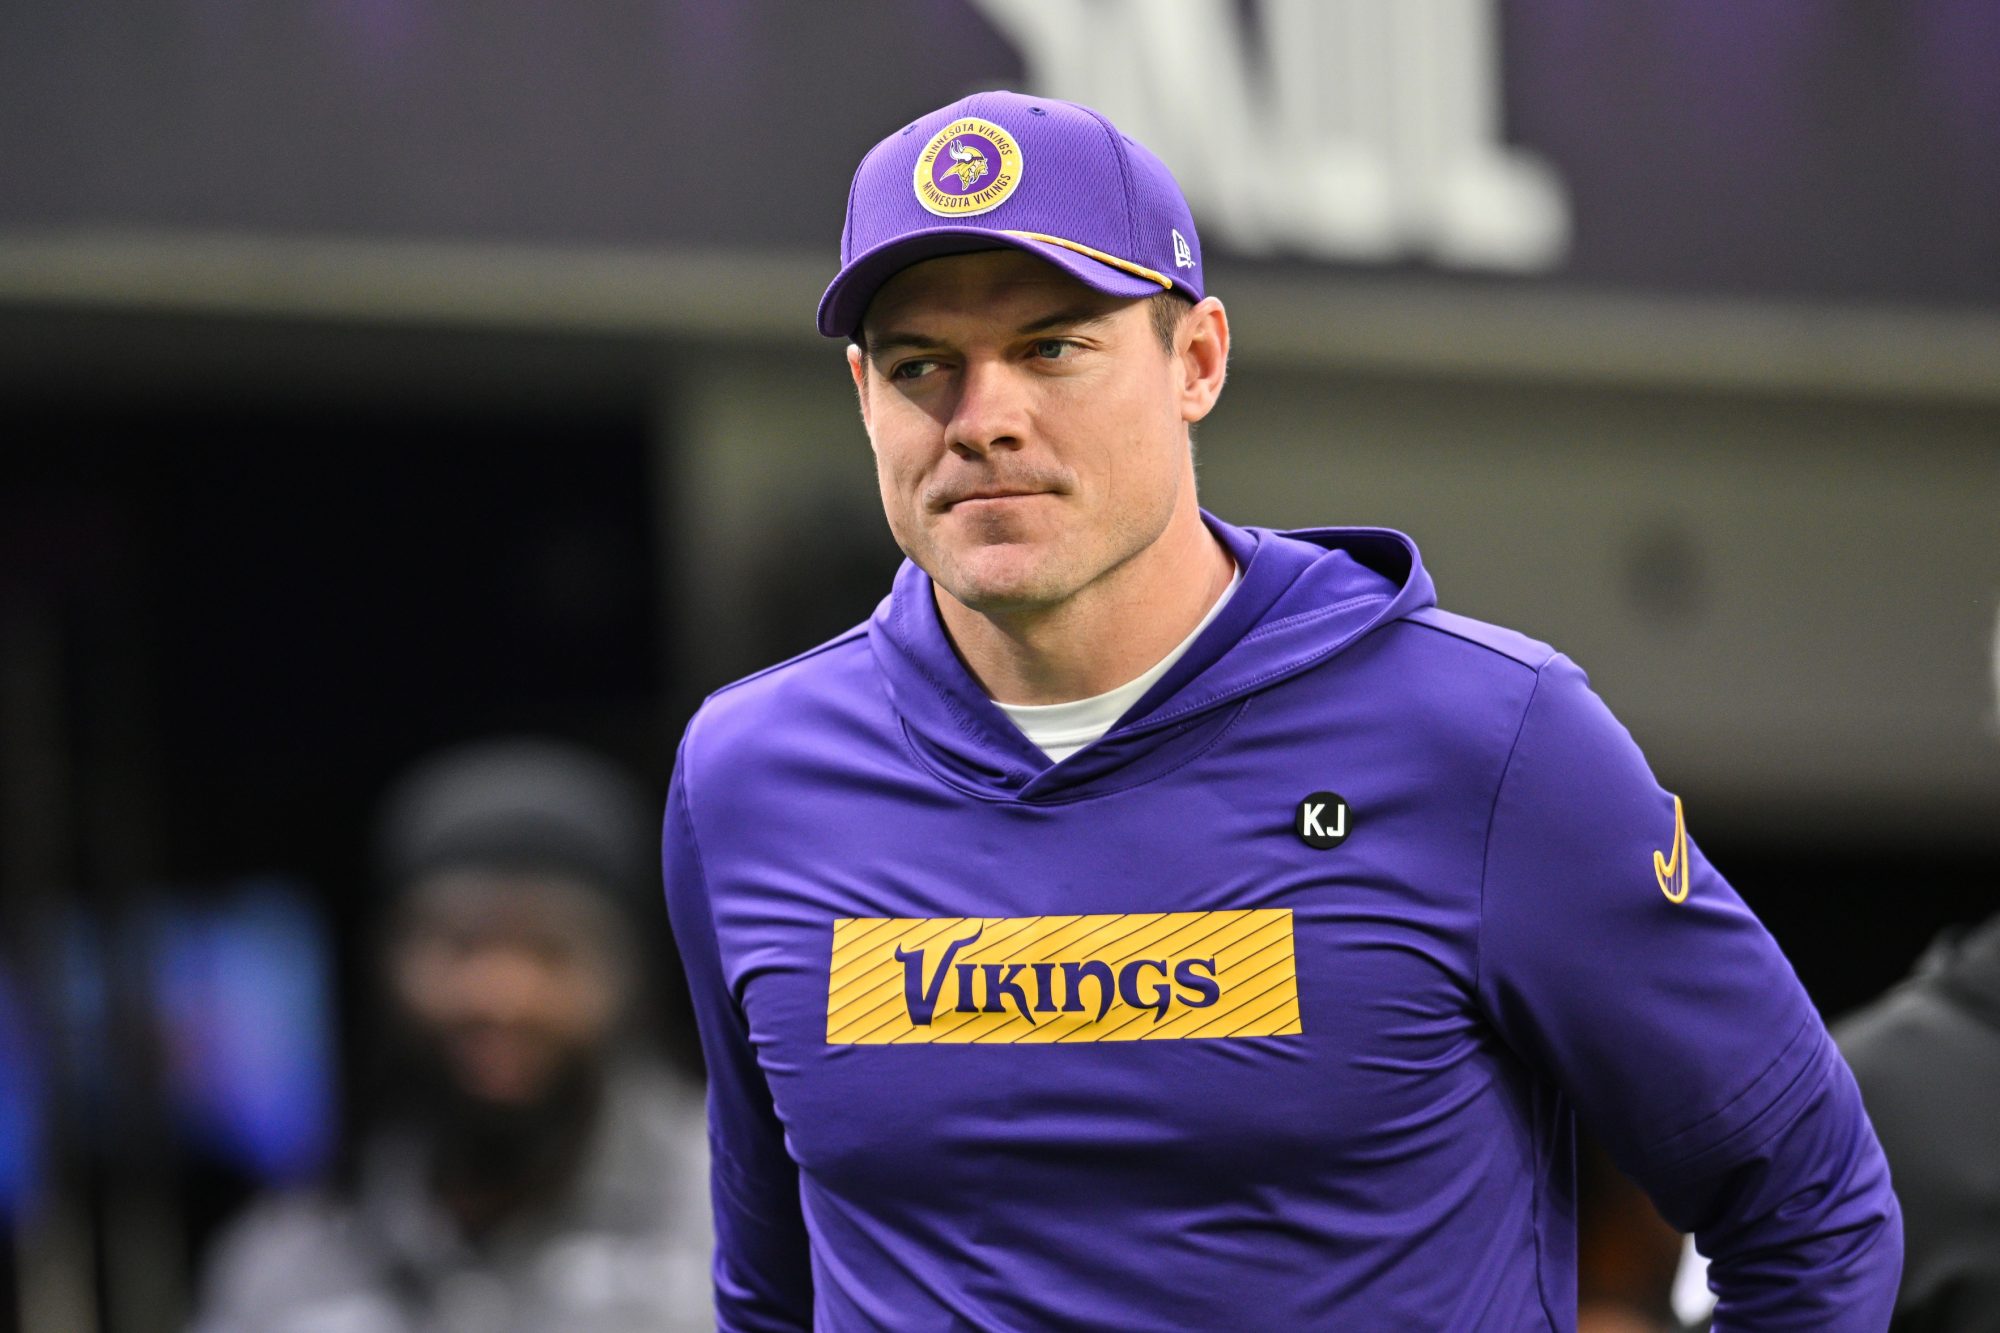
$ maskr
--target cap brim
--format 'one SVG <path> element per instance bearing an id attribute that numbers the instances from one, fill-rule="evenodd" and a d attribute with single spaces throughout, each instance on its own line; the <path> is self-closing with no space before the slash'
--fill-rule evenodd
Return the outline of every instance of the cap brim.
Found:
<path id="1" fill-rule="evenodd" d="M 817 329 L 828 337 L 848 337 L 858 330 L 867 308 L 882 284 L 900 270 L 933 257 L 1008 248 L 1026 251 L 1058 267 L 1087 286 L 1110 295 L 1135 298 L 1153 295 L 1168 289 L 1155 281 L 1100 261 L 1059 244 L 993 230 L 969 227 L 948 227 L 897 237 L 853 258 L 826 289 L 817 310 Z"/>

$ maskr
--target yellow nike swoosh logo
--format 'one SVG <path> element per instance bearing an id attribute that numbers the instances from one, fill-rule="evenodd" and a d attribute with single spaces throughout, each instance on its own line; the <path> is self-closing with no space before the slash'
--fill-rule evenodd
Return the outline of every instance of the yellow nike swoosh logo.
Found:
<path id="1" fill-rule="evenodd" d="M 1675 824 L 1671 855 L 1664 855 L 1656 850 L 1653 854 L 1653 864 L 1658 884 L 1662 892 L 1671 903 L 1680 904 L 1689 894 L 1689 869 L 1683 808 L 1681 800 L 1677 795 L 1674 799 Z"/>

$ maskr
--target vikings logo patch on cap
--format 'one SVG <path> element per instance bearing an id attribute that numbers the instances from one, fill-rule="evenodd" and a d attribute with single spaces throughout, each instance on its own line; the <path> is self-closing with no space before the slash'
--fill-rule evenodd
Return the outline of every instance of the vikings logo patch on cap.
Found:
<path id="1" fill-rule="evenodd" d="M 947 125 L 932 138 L 917 159 L 914 175 L 915 192 L 921 205 L 931 213 L 949 218 L 984 213 L 1005 201 L 1022 179 L 1022 153 L 1014 137 L 993 122 L 966 116 Z"/>

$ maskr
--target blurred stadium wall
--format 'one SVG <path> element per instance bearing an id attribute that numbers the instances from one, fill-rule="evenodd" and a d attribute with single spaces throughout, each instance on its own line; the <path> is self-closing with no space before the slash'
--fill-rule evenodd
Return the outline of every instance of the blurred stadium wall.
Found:
<path id="1" fill-rule="evenodd" d="M 853 162 L 896 123 L 976 87 L 1014 86 L 1094 103 L 1163 154 L 1188 188 L 1238 341 L 1231 389 L 1199 439 L 1205 502 L 1238 522 L 1395 525 L 1418 538 L 1448 606 L 1547 638 L 1579 660 L 1689 805 L 1691 826 L 1776 930 L 1829 1014 L 1898 977 L 1936 926 L 1983 913 L 2000 844 L 2000 760 L 1986 684 L 2000 556 L 2000 21 L 1992 5 L 1438 0 L 898 0 L 867 6 L 668 0 L 562 11 L 524 1 L 319 0 L 269 11 L 213 0 L 35 2 L 0 8 L 0 477 L 0 728 L 6 937 L 17 952 L 79 908 L 116 917 L 149 886 L 215 885 L 273 872 L 307 886 L 344 949 L 358 930 L 359 842 L 376 785 L 417 751 L 495 729 L 547 729 L 606 747 L 663 780 L 680 719 L 705 690 L 865 616 L 894 564 L 839 350 L 811 332 Z M 19 1250 L 14 1275 L 51 1309 L 98 1294 L 114 1331 L 176 1306 L 173 1262 L 64 1285 L 82 1225 Z M 85 1221 L 145 1229 L 167 1183 L 104 1202 L 100 1161 Z M 58 1133 L 55 1176 L 88 1176 Z"/>

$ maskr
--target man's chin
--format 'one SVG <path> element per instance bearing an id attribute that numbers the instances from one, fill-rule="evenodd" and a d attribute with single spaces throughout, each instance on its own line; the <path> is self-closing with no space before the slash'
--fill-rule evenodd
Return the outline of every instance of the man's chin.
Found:
<path id="1" fill-rule="evenodd" d="M 1040 610 L 1061 602 L 1070 592 L 1048 567 L 1049 563 L 1041 553 L 1017 548 L 988 548 L 969 559 L 954 561 L 942 577 L 933 575 L 940 588 L 968 609 L 988 616 Z"/>
<path id="2" fill-rule="evenodd" d="M 553 1078 L 499 1080 L 488 1078 L 469 1078 L 461 1074 L 455 1078 L 455 1093 L 459 1099 L 470 1106 L 488 1108 L 503 1114 L 513 1109 L 534 1107 L 549 1100 L 554 1086 Z"/>
<path id="3" fill-rule="evenodd" d="M 585 1061 L 585 1053 L 533 1035 L 482 1030 L 442 1034 L 431 1049 L 436 1077 L 441 1078 L 450 1096 L 469 1105 L 530 1106 L 547 1100 L 553 1089 Z"/>
<path id="4" fill-rule="evenodd" d="M 539 1126 L 568 1118 L 575 1106 L 588 1099 L 598 1074 L 597 1066 L 580 1055 L 548 1067 L 509 1069 L 472 1069 L 456 1062 L 439 1069 L 441 1101 L 437 1105 L 446 1118 L 470 1133 L 507 1135 L 534 1131 Z"/>
<path id="5" fill-rule="evenodd" d="M 454 1097 L 470 1105 L 490 1107 L 503 1112 L 509 1108 L 530 1107 L 546 1102 L 562 1079 L 563 1070 L 555 1064 L 511 1065 L 502 1067 L 453 1060 L 446 1070 Z"/>

